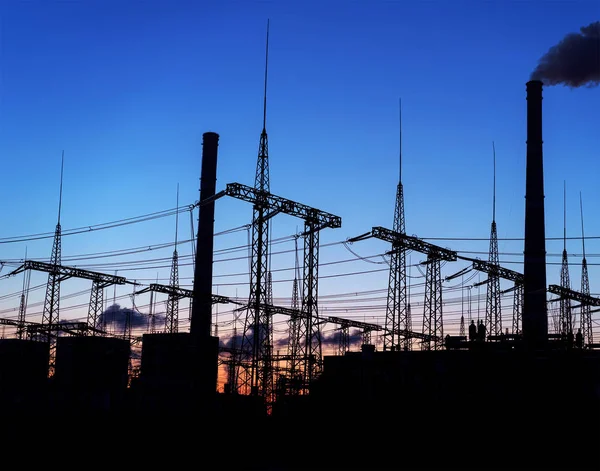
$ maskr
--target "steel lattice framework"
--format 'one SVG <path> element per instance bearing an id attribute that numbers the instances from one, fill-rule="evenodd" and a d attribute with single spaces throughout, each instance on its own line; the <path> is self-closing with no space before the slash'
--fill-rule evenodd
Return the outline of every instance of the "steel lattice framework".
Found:
<path id="1" fill-rule="evenodd" d="M 305 224 L 303 278 L 303 294 L 301 303 L 303 315 L 299 323 L 299 330 L 298 357 L 300 361 L 300 368 L 303 378 L 304 389 L 301 393 L 308 393 L 308 389 L 311 383 L 322 372 L 322 351 L 320 326 L 318 322 L 318 281 L 319 231 L 315 230 L 313 221 L 309 220 Z"/>
<path id="2" fill-rule="evenodd" d="M 392 230 L 377 226 L 372 228 L 371 232 L 354 239 L 359 240 L 366 237 L 373 237 L 393 243 L 401 250 L 412 250 L 427 255 L 426 283 L 422 333 L 423 337 L 421 345 L 423 349 L 443 349 L 443 329 L 442 296 L 441 261 L 457 261 L 457 252 L 434 245 L 413 236 L 409 236 Z M 398 332 L 408 331 L 408 329 L 398 329 Z"/>
<path id="3" fill-rule="evenodd" d="M 559 318 L 558 327 L 560 331 L 556 332 L 565 335 L 573 333 L 573 328 L 571 304 L 571 299 L 567 297 L 561 297 L 560 301 Z M 562 258 L 560 280 L 560 286 L 565 289 L 571 289 L 570 282 L 567 252 L 565 248 L 562 253 Z"/>
<path id="4" fill-rule="evenodd" d="M 500 277 L 497 272 L 492 270 L 488 273 L 488 277 L 486 299 L 486 319 L 485 323 L 487 332 L 491 335 L 498 336 L 502 334 L 501 292 L 500 289 Z M 499 266 L 498 242 L 496 222 L 493 220 L 491 224 L 491 229 L 489 253 L 489 263 L 493 266 Z"/>
<path id="5" fill-rule="evenodd" d="M 354 328 L 361 329 L 363 332 L 368 331 L 384 331 L 385 327 L 378 324 L 367 323 L 350 319 L 333 316 L 319 316 L 318 323 L 322 325 L 323 324 L 330 323 L 338 325 L 342 329 Z M 303 318 L 308 315 L 300 309 L 285 308 L 287 307 L 273 305 L 270 307 L 274 314 L 281 314 L 292 317 Z M 396 331 L 395 335 L 407 336 L 425 341 L 437 341 L 442 339 L 418 332 L 404 331 Z M 242 307 L 237 310 L 242 310 L 246 307 Z"/>
<path id="6" fill-rule="evenodd" d="M 14 275 L 21 272 L 32 270 L 49 273 L 49 276 L 53 278 L 57 286 L 63 281 L 69 278 L 74 278 L 87 279 L 92 281 L 92 286 L 88 314 L 87 324 L 90 328 L 89 332 L 93 335 L 100 331 L 99 318 L 103 305 L 103 289 L 108 286 L 116 284 L 121 285 L 128 283 L 126 278 L 77 268 L 54 264 L 31 260 L 27 260 L 18 268 L 8 275 Z M 48 331 L 52 331 L 54 325 L 58 322 L 58 318 L 53 318 L 51 323 L 47 318 L 42 320 L 41 325 L 47 325 Z"/>
<path id="7" fill-rule="evenodd" d="M 88 313 L 87 322 L 90 327 L 101 329 L 100 320 L 100 315 L 102 312 L 104 301 L 104 288 L 116 283 L 95 278 L 92 281 L 92 285 L 90 295 L 90 302 L 88 308 Z M 125 284 L 124 278 L 122 282 L 119 280 L 118 284 Z M 91 330 L 92 335 L 95 335 L 95 331 Z"/>
<path id="8" fill-rule="evenodd" d="M 175 294 L 176 290 L 179 286 L 178 255 L 176 248 L 173 253 L 170 276 L 170 287 L 172 288 L 169 292 L 166 305 L 165 322 L 165 329 L 166 333 L 177 333 L 179 320 L 178 318 L 179 308 L 179 297 Z"/>
<path id="9" fill-rule="evenodd" d="M 485 326 L 488 333 L 493 336 L 500 336 L 502 333 L 502 319 L 501 302 L 500 277 L 496 270 L 488 271 L 488 277 L 486 295 L 486 309 Z M 488 257 L 490 265 L 495 266 L 499 266 L 498 242 L 496 220 L 495 222 L 496 204 L 496 160 L 495 145 L 492 141 L 493 157 L 493 210 L 490 235 L 490 243 Z"/>
<path id="10" fill-rule="evenodd" d="M 226 189 L 216 194 L 213 199 L 228 196 L 254 204 L 254 216 L 253 223 L 251 277 L 250 296 L 241 347 L 241 363 L 237 382 L 238 390 L 244 393 L 259 394 L 268 399 L 272 398 L 273 388 L 272 347 L 271 319 L 272 314 L 259 306 L 268 306 L 268 291 L 267 287 L 268 275 L 268 227 L 266 223 L 277 214 L 282 213 L 304 220 L 305 225 L 304 238 L 304 250 L 311 252 L 304 254 L 305 265 L 303 273 L 303 307 L 316 314 L 317 305 L 316 299 L 318 280 L 318 249 L 319 241 L 318 232 L 325 228 L 338 228 L 342 226 L 340 217 L 300 203 L 238 183 L 226 184 Z M 305 320 L 305 326 L 299 328 L 301 335 L 311 333 L 310 349 L 311 353 L 298 352 L 299 364 L 303 358 L 317 365 L 321 365 L 321 360 L 309 360 L 318 348 L 313 347 L 316 335 L 313 330 L 311 321 Z M 306 365 L 298 365 L 298 371 L 307 372 Z M 307 301 L 309 292 L 314 299 Z M 298 345 L 305 341 L 299 338 Z"/>
<path id="11" fill-rule="evenodd" d="M 412 350 L 412 340 L 408 337 L 397 337 L 394 333 L 399 329 L 412 330 L 410 311 L 407 308 L 406 262 L 406 248 L 392 241 L 392 249 L 390 253 L 390 265 L 385 325 L 386 329 L 383 336 L 384 350 L 395 350 L 397 345 L 401 350 Z M 393 229 L 396 233 L 405 234 L 405 222 L 403 188 L 401 180 L 397 187 Z"/>
<path id="12" fill-rule="evenodd" d="M 513 314 L 512 333 L 516 335 L 522 335 L 522 314 L 524 295 L 524 285 L 521 281 L 521 283 L 515 285 L 514 293 L 513 310 Z"/>
<path id="13" fill-rule="evenodd" d="M 30 282 L 30 275 L 31 273 L 28 269 L 24 274 L 23 288 L 20 300 L 18 319 L 17 330 L 17 338 L 23 339 L 26 333 L 25 328 L 25 324 L 27 304 Z"/>
<path id="14" fill-rule="evenodd" d="M 588 270 L 585 247 L 584 223 L 583 216 L 582 197 L 580 192 L 580 207 L 581 223 L 582 245 L 582 251 L 583 257 L 582 261 L 581 282 L 581 293 L 586 297 L 590 296 L 590 290 Z M 580 326 L 584 341 L 587 344 L 593 344 L 593 334 L 591 312 L 591 308 L 589 304 L 581 304 L 580 309 Z"/>
<path id="15" fill-rule="evenodd" d="M 153 283 L 144 288 L 135 292 L 134 295 L 142 294 L 148 292 L 162 293 L 175 298 L 179 300 L 183 298 L 193 298 L 193 290 L 155 283 Z M 220 303 L 221 304 L 241 304 L 228 297 L 220 295 L 212 294 L 212 304 Z"/>
<path id="16" fill-rule="evenodd" d="M 426 270 L 425 293 L 424 301 L 423 324 L 422 331 L 431 335 L 436 336 L 437 340 L 433 342 L 429 341 L 424 341 L 421 345 L 423 350 L 439 350 L 444 347 L 443 340 L 443 314 L 441 268 L 441 258 L 434 253 L 427 254 Z"/>
<path id="17" fill-rule="evenodd" d="M 578 301 L 582 306 L 584 305 L 589 306 L 600 307 L 600 298 L 593 297 L 586 293 L 579 292 L 562 286 L 556 285 L 551 285 L 547 288 L 549 292 L 558 296 L 560 300 L 566 299 Z M 588 344 L 592 342 L 588 342 Z"/>
<path id="18" fill-rule="evenodd" d="M 567 238 L 566 225 L 566 183 L 565 181 L 563 198 L 564 204 L 564 213 L 563 229 L 564 233 L 563 238 L 563 247 L 560 278 L 560 286 L 565 289 L 571 289 L 570 280 L 568 258 L 566 243 Z M 561 297 L 560 303 L 558 327 L 559 329 L 557 333 L 565 335 L 573 334 L 573 321 L 571 305 L 571 299 L 567 297 Z"/>
<path id="19" fill-rule="evenodd" d="M 59 322 L 53 325 L 51 329 L 48 329 L 48 326 L 40 323 L 30 322 L 26 321 L 23 323 L 18 320 L 10 319 L 0 318 L 0 325 L 8 325 L 23 329 L 32 336 L 38 336 L 41 334 L 52 337 L 56 337 L 57 333 L 61 332 L 79 336 L 85 335 L 90 332 L 94 331 L 97 333 L 105 333 L 96 329 L 95 329 L 84 322 Z"/>
<path id="20" fill-rule="evenodd" d="M 289 374 L 291 379 L 289 393 L 294 395 L 300 393 L 299 388 L 291 385 L 300 385 L 300 377 L 298 369 L 298 356 L 300 336 L 300 316 L 295 313 L 289 316 L 288 325 L 289 331 L 288 340 Z M 295 237 L 295 258 L 294 277 L 292 289 L 292 294 L 291 307 L 292 311 L 297 312 L 301 306 L 298 283 L 299 273 L 298 246 L 298 237 Z"/>
<path id="21" fill-rule="evenodd" d="M 593 334 L 591 313 L 591 309 L 590 305 L 586 303 L 582 303 L 580 307 L 580 326 L 583 337 L 586 344 L 593 344 Z M 586 259 L 585 254 L 582 263 L 581 288 L 581 293 L 586 297 L 591 297 L 590 292 L 589 279 Z"/>
<path id="22" fill-rule="evenodd" d="M 503 292 L 505 293 L 514 290 L 513 315 L 513 334 L 521 334 L 521 329 L 522 311 L 524 291 L 524 275 L 515 271 L 502 267 L 496 263 L 465 257 L 460 258 L 472 261 L 472 265 L 473 269 L 483 272 L 488 273 L 488 279 L 484 281 L 480 284 L 487 283 L 494 277 L 505 279 L 513 282 L 514 286 Z"/>
<path id="23" fill-rule="evenodd" d="M 59 221 L 56 226 L 50 262 L 50 269 L 48 272 L 48 279 L 42 316 L 42 325 L 47 326 L 48 330 L 43 339 L 50 343 L 49 372 L 50 377 L 54 374 L 56 355 L 56 345 L 55 340 L 50 334 L 54 325 L 58 324 L 59 318 L 60 284 L 60 276 L 58 269 L 61 263 L 61 225 Z"/>
<path id="24" fill-rule="evenodd" d="M 258 394 L 266 398 L 271 398 L 273 391 L 273 374 L 271 357 L 273 344 L 271 317 L 266 310 L 261 310 L 257 307 L 262 304 L 266 305 L 268 292 L 267 286 L 268 264 L 268 236 L 269 232 L 268 221 L 269 217 L 265 191 L 257 190 L 253 211 L 251 268 L 249 306 L 244 325 L 241 349 L 242 361 L 249 362 L 249 368 L 241 368 L 238 372 L 238 388 L 242 393 Z M 259 156 L 259 161 L 266 160 Z"/>
<path id="25" fill-rule="evenodd" d="M 350 346 L 350 342 L 349 327 L 345 326 L 339 328 L 338 356 L 339 355 L 343 356 L 349 350 Z"/>

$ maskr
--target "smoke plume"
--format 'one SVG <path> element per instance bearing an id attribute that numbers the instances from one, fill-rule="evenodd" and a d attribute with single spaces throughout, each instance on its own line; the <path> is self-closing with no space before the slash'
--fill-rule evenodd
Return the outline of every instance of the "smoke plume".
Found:
<path id="1" fill-rule="evenodd" d="M 543 55 L 531 76 L 531 80 L 540 80 L 546 85 L 562 84 L 573 88 L 583 86 L 593 87 L 600 84 L 600 20 L 580 28 L 580 33 L 571 33 L 567 35 L 557 44 L 549 49 L 547 53 Z"/>
<path id="2" fill-rule="evenodd" d="M 147 314 L 141 313 L 136 310 L 130 308 L 122 307 L 118 304 L 113 304 L 100 314 L 98 322 L 100 326 L 105 325 L 113 327 L 115 331 L 124 333 L 126 325 L 129 322 L 132 328 L 144 328 L 148 326 L 149 318 Z M 155 314 L 157 325 L 163 326 L 164 322 L 164 314 Z"/>

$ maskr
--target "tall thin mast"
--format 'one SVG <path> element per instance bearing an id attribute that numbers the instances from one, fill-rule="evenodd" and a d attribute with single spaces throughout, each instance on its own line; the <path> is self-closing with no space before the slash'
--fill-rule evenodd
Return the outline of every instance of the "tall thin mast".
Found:
<path id="1" fill-rule="evenodd" d="M 496 161 L 495 144 L 496 143 L 492 142 L 493 150 L 493 216 L 492 220 L 495 224 L 496 197 Z"/>
<path id="2" fill-rule="evenodd" d="M 402 111 L 401 98 L 399 98 L 399 183 L 402 184 Z"/>

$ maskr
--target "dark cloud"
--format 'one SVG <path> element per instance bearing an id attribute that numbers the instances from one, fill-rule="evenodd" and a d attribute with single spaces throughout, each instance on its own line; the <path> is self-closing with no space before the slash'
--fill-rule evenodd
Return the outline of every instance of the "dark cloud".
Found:
<path id="1" fill-rule="evenodd" d="M 100 326 L 104 325 L 111 326 L 116 332 L 124 332 L 126 324 L 129 321 L 132 328 L 145 328 L 149 327 L 149 318 L 148 314 L 141 313 L 136 310 L 130 308 L 122 307 L 118 304 L 113 304 L 106 309 L 100 316 L 98 321 Z M 163 326 L 165 318 L 164 314 L 155 314 L 157 326 Z"/>
<path id="2" fill-rule="evenodd" d="M 559 43 L 552 47 L 542 57 L 531 75 L 531 80 L 540 80 L 546 85 L 562 84 L 573 88 L 584 86 L 592 87 L 600 84 L 600 20 L 580 28 L 580 33 L 571 33 L 565 36 Z"/>
<path id="3" fill-rule="evenodd" d="M 322 346 L 331 346 L 335 347 L 340 345 L 342 334 L 342 330 L 336 330 L 331 334 L 327 336 L 324 335 L 322 338 Z M 355 346 L 358 346 L 362 344 L 362 331 L 354 329 L 349 333 L 349 338 L 348 340 L 350 349 Z"/>

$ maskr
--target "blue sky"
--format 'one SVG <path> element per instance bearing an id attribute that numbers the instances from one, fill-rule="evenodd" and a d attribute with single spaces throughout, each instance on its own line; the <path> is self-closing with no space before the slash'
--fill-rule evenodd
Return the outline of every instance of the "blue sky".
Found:
<path id="1" fill-rule="evenodd" d="M 378 226 L 392 227 L 399 162 L 399 98 L 402 102 L 402 164 L 407 232 L 468 255 L 486 259 L 492 214 L 493 142 L 496 150 L 497 231 L 500 239 L 501 263 L 521 272 L 524 219 L 526 115 L 525 84 L 541 56 L 564 36 L 600 19 L 598 1 L 224 1 L 6 1 L 0 2 L 0 153 L 3 163 L 0 260 L 6 261 L 2 275 L 15 268 L 27 249 L 29 258 L 48 259 L 52 239 L 27 240 L 31 234 L 53 233 L 57 218 L 61 154 L 65 150 L 62 231 L 96 225 L 176 208 L 178 184 L 181 207 L 198 200 L 202 134 L 210 130 L 220 134 L 217 189 L 233 181 L 253 186 L 262 116 L 266 24 L 270 22 L 267 122 L 271 192 L 342 217 L 342 227 L 321 233 L 320 308 L 323 313 L 383 324 L 387 286 L 386 243 L 372 239 L 346 247 L 342 242 Z M 580 237 L 579 197 L 582 193 L 592 293 L 600 293 L 600 220 L 598 216 L 600 161 L 600 88 L 570 88 L 559 85 L 544 88 L 544 147 L 547 238 L 560 238 L 563 233 L 563 184 L 567 190 L 567 236 Z M 139 282 L 168 281 L 173 247 L 114 257 L 115 251 L 172 243 L 175 236 L 175 216 L 63 237 L 63 257 L 72 265 L 121 275 Z M 243 229 L 215 237 L 215 293 L 244 298 L 248 293 L 248 263 L 245 245 L 253 208 L 241 201 L 222 199 L 216 203 L 215 233 Z M 274 294 L 278 303 L 289 306 L 294 262 L 293 237 L 301 222 L 282 214 L 272 221 L 273 238 L 280 241 L 272 258 Z M 69 279 L 62 288 L 61 319 L 86 317 L 89 283 Z M 484 276 L 454 281 L 446 295 L 448 328 L 455 329 L 464 305 L 466 287 Z M 190 215 L 179 214 L 180 284 L 191 284 Z M 22 277 L 0 280 L 0 317 L 15 317 Z M 559 283 L 561 241 L 548 241 L 548 283 Z M 572 288 L 579 289 L 581 241 L 569 240 Z M 220 332 L 232 329 L 230 306 L 220 306 Z M 415 306 L 424 281 L 417 267 L 411 269 Z M 130 286 L 109 292 L 130 307 Z M 459 271 L 466 263 L 446 264 L 444 275 Z M 46 274 L 32 274 L 32 285 L 45 283 Z M 139 296 L 135 305 L 145 313 L 148 300 Z M 43 299 L 42 288 L 30 294 L 30 302 Z M 114 256 L 93 259 L 82 255 L 109 252 Z M 413 323 L 420 324 L 421 311 L 414 307 Z M 426 258 L 412 253 L 411 264 Z M 40 306 L 28 310 L 33 321 Z M 284 332 L 284 320 L 275 329 Z"/>

